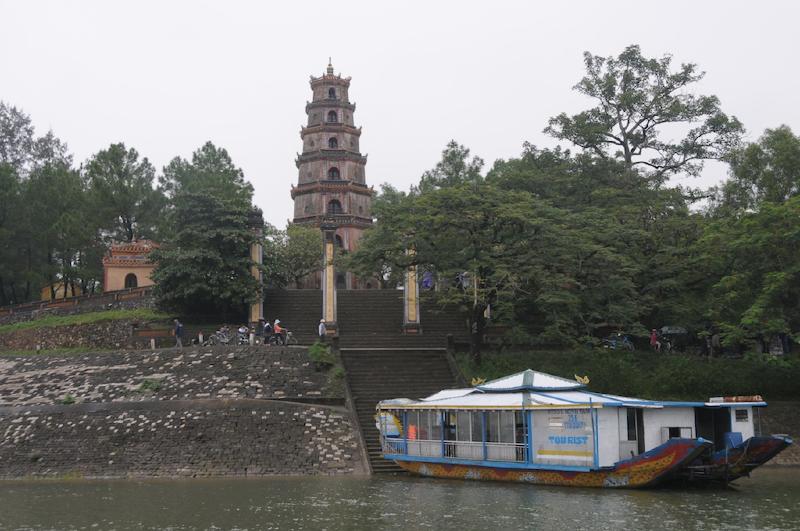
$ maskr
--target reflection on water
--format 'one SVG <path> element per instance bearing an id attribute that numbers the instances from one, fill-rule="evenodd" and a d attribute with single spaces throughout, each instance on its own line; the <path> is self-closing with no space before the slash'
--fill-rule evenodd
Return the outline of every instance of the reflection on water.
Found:
<path id="1" fill-rule="evenodd" d="M 752 479 L 740 481 L 735 489 L 624 491 L 547 487 L 485 482 L 468 482 L 405 477 L 349 478 L 281 478 L 250 480 L 73 481 L 0 482 L 0 529 L 17 529 L 345 529 L 519 529 L 800 529 L 800 469 L 768 469 L 756 471 Z"/>

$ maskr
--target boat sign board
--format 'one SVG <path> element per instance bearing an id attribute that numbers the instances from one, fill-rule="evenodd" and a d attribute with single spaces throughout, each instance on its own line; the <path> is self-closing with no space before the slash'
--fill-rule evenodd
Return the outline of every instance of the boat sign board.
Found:
<path id="1" fill-rule="evenodd" d="M 593 428 L 591 410 L 587 409 L 542 410 L 533 412 L 534 423 L 533 430 L 534 462 L 546 464 L 559 464 L 581 466 L 592 466 L 594 457 L 594 451 Z"/>

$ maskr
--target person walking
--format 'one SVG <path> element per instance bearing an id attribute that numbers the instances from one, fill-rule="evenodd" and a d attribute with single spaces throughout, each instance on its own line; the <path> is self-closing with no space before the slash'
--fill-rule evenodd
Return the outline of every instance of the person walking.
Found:
<path id="1" fill-rule="evenodd" d="M 176 318 L 174 321 L 174 334 L 176 339 L 176 343 L 175 348 L 183 348 L 182 342 L 183 332 L 183 324 Z"/>
<path id="2" fill-rule="evenodd" d="M 660 352 L 661 348 L 661 344 L 658 338 L 658 333 L 656 329 L 652 329 L 651 331 L 650 338 L 650 345 L 656 352 Z"/>
<path id="3" fill-rule="evenodd" d="M 326 330 L 325 320 L 321 318 L 318 328 L 319 341 L 323 342 L 325 341 L 327 329 Z"/>

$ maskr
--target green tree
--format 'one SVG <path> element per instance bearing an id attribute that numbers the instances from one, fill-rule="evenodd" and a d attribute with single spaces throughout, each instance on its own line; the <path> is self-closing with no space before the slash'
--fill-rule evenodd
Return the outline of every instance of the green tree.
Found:
<path id="1" fill-rule="evenodd" d="M 210 193 L 223 200 L 233 202 L 243 207 L 251 204 L 253 189 L 252 185 L 245 180 L 242 170 L 236 167 L 227 151 L 223 148 L 218 148 L 209 141 L 193 153 L 191 162 L 179 157 L 174 158 L 164 169 L 163 174 L 159 179 L 163 191 L 170 197 L 174 197 L 182 191 L 193 193 Z"/>
<path id="2" fill-rule="evenodd" d="M 269 225 L 265 230 L 264 251 L 264 259 L 268 282 L 274 286 L 283 287 L 293 284 L 299 288 L 302 279 L 322 268 L 322 240 L 321 231 L 317 228 L 294 224 L 290 224 L 285 231 L 280 231 Z"/>
<path id="3" fill-rule="evenodd" d="M 408 194 L 398 190 L 385 183 L 372 203 L 372 213 L 379 221 L 362 234 L 357 251 L 337 257 L 342 270 L 351 271 L 361 278 L 376 278 L 383 289 L 394 288 L 402 284 L 407 263 L 404 255 L 407 243 L 402 240 L 397 233 L 398 227 L 407 222 L 405 219 L 406 213 L 413 203 L 416 193 Z"/>
<path id="4" fill-rule="evenodd" d="M 426 171 L 421 178 L 419 188 L 424 191 L 467 183 L 479 183 L 482 179 L 481 172 L 484 162 L 481 158 L 476 156 L 469 158 L 470 150 L 462 145 L 458 144 L 455 140 L 451 140 L 443 151 L 441 159 L 432 170 Z"/>
<path id="5" fill-rule="evenodd" d="M 82 261 L 89 258 L 83 252 L 94 244 L 98 229 L 92 224 L 90 209 L 85 207 L 86 191 L 83 180 L 77 171 L 62 163 L 55 163 L 35 168 L 25 182 L 23 198 L 26 206 L 24 219 L 29 228 L 27 234 L 26 251 L 32 270 L 38 270 L 39 285 L 49 285 L 53 294 L 55 284 L 62 281 L 71 291 L 72 295 L 77 294 L 76 285 L 85 285 L 96 279 L 81 279 L 78 274 Z"/>
<path id="6" fill-rule="evenodd" d="M 646 169 L 656 182 L 661 182 L 671 175 L 682 172 L 697 176 L 705 159 L 720 159 L 738 144 L 742 129 L 740 121 L 721 112 L 718 97 L 692 94 L 686 90 L 704 77 L 695 64 L 682 64 L 676 71 L 671 68 L 672 56 L 666 55 L 659 59 L 643 57 L 638 45 L 630 45 L 617 58 L 597 56 L 584 52 L 586 75 L 573 89 L 597 101 L 597 106 L 572 116 L 563 113 L 551 119 L 545 132 L 574 144 L 601 157 L 619 158 L 630 168 L 640 167 Z M 681 139 L 675 141 L 662 139 L 663 128 L 671 125 L 679 125 L 689 129 Z"/>
<path id="7" fill-rule="evenodd" d="M 250 275 L 250 269 L 254 264 L 250 258 L 249 247 L 256 237 L 251 225 L 252 209 L 234 202 L 222 200 L 209 193 L 181 191 L 174 198 L 173 226 L 170 235 L 158 250 L 154 251 L 152 258 L 157 264 L 152 276 L 156 283 L 155 294 L 159 303 L 163 308 L 186 314 L 213 314 L 225 317 L 240 315 L 244 310 L 245 305 L 254 301 L 258 295 L 259 283 Z"/>
<path id="8" fill-rule="evenodd" d="M 155 170 L 146 157 L 140 160 L 138 152 L 134 148 L 127 149 L 123 143 L 116 143 L 95 154 L 87 163 L 85 172 L 88 180 L 94 208 L 102 227 L 114 240 L 130 242 L 141 237 L 152 238 L 159 223 L 159 217 L 164 205 L 163 195 L 153 187 L 155 178 Z"/>
<path id="9" fill-rule="evenodd" d="M 796 196 L 782 203 L 764 202 L 757 212 L 747 212 L 738 217 L 724 217 L 711 223 L 698 245 L 697 275 L 704 278 L 710 287 L 707 291 L 708 316 L 720 328 L 725 344 L 736 345 L 778 334 L 788 334 L 800 339 L 800 273 L 800 197 Z"/>
<path id="10" fill-rule="evenodd" d="M 737 210 L 756 210 L 764 202 L 783 203 L 800 192 L 800 137 L 794 135 L 789 127 L 784 125 L 775 129 L 767 129 L 758 141 L 733 152 L 729 158 L 731 166 L 730 178 L 723 187 L 722 207 Z"/>

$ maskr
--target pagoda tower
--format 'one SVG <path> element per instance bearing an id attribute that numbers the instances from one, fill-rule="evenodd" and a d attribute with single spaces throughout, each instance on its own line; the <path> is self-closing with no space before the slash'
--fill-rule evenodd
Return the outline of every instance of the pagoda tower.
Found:
<path id="1" fill-rule="evenodd" d="M 359 148 L 361 128 L 354 125 L 355 104 L 349 101 L 350 77 L 343 78 L 340 74 L 336 75 L 329 60 L 326 73 L 319 77 L 311 76 L 312 101 L 306 103 L 307 124 L 300 131 L 303 144 L 303 152 L 297 156 L 298 184 L 292 187 L 291 193 L 294 203 L 294 223 L 335 230 L 335 244 L 343 250 L 354 251 L 364 229 L 372 225 L 371 204 L 374 191 L 365 184 L 365 166 L 368 158 L 361 154 Z M 352 273 L 340 272 L 336 274 L 336 286 L 340 289 L 354 289 L 375 287 L 375 281 L 360 281 Z M 320 276 L 316 275 L 305 283 L 308 288 L 320 288 Z"/>

